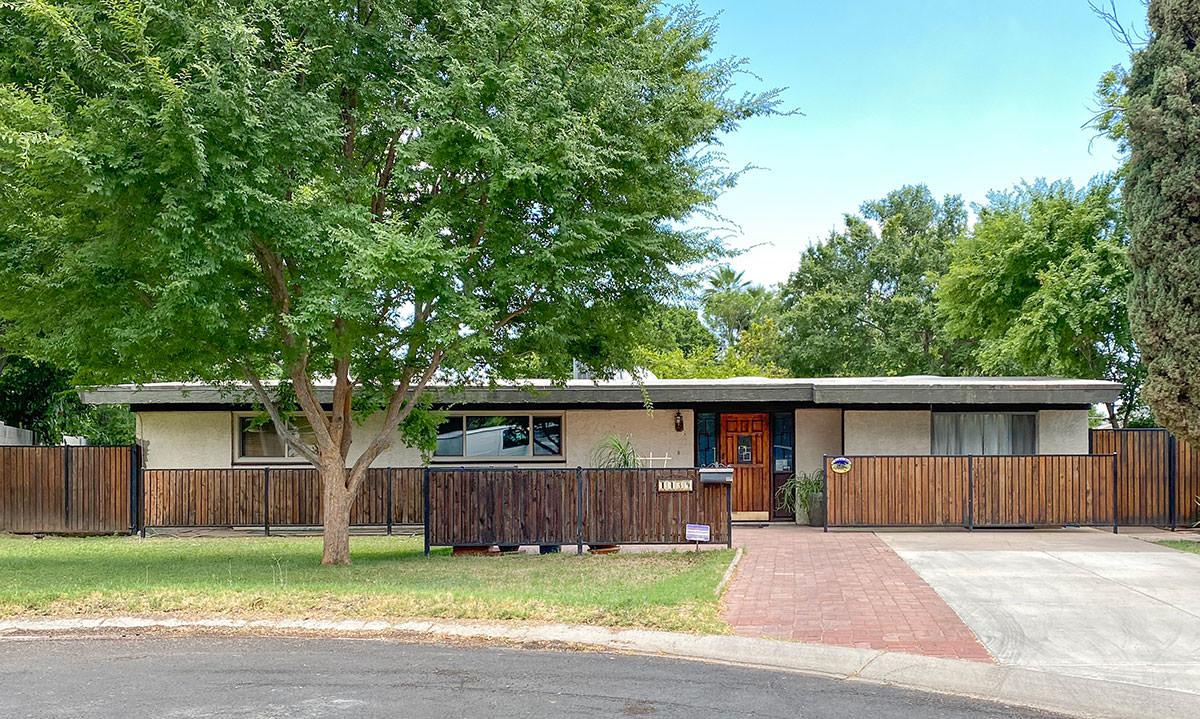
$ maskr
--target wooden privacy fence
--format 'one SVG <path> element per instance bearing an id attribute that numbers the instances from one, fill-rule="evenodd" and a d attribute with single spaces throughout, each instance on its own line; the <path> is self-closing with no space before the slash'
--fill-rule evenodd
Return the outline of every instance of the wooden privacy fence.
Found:
<path id="1" fill-rule="evenodd" d="M 322 524 L 322 502 L 320 478 L 315 468 L 282 468 L 186 469 L 143 470 L 141 527 L 228 527 L 261 526 L 268 535 L 272 526 L 318 526 Z M 422 468 L 370 468 L 351 510 L 351 524 L 384 526 L 421 524 L 423 520 Z"/>
<path id="2" fill-rule="evenodd" d="M 1118 518 L 1121 524 L 1169 525 L 1172 529 L 1179 525 L 1189 526 L 1199 518 L 1195 501 L 1200 494 L 1200 452 L 1163 429 L 1091 430 L 1090 438 L 1092 451 L 1098 453 L 1113 453 L 1117 454 Z"/>
<path id="3" fill-rule="evenodd" d="M 1114 455 L 1038 455 L 1030 456 L 849 456 L 849 471 L 839 473 L 832 470 L 833 457 L 826 457 L 826 527 L 867 527 L 872 526 L 925 527 L 961 526 L 966 528 L 1013 526 L 1110 525 L 1116 530 L 1116 459 Z"/>
<path id="4" fill-rule="evenodd" d="M 686 524 L 708 524 L 711 542 L 731 544 L 731 485 L 702 483 L 698 469 L 518 469 L 430 468 L 427 475 L 426 512 L 426 550 L 431 546 L 476 546 L 534 544 L 609 544 L 684 544 Z"/>
<path id="5" fill-rule="evenodd" d="M 106 533 L 132 531 L 135 519 L 130 489 L 136 480 L 138 463 L 136 447 L 60 446 L 0 446 L 0 531 L 19 532 Z"/>

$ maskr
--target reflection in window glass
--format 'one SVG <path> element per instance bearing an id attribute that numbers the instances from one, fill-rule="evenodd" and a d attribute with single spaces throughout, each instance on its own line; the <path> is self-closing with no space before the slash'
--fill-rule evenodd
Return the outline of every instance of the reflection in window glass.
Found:
<path id="1" fill-rule="evenodd" d="M 257 457 L 280 458 L 286 456 L 284 442 L 270 422 L 256 426 L 251 426 L 255 418 L 245 417 L 240 419 L 241 429 L 241 457 Z"/>
<path id="2" fill-rule="evenodd" d="M 772 418 L 773 472 L 793 472 L 794 456 L 794 413 L 788 412 L 786 413 L 773 413 Z"/>
<path id="3" fill-rule="evenodd" d="M 749 435 L 739 435 L 736 440 L 737 454 L 737 464 L 755 464 L 753 449 L 753 437 Z"/>
<path id="4" fill-rule="evenodd" d="M 528 456 L 530 440 L 530 418 L 526 416 L 467 416 L 466 424 L 465 455 L 469 457 L 490 456 Z"/>
<path id="5" fill-rule="evenodd" d="M 463 456 L 463 417 L 448 417 L 439 425 L 435 456 Z"/>
<path id="6" fill-rule="evenodd" d="M 535 416 L 532 421 L 533 429 L 533 455 L 538 456 L 556 456 L 561 454 L 562 430 L 562 421 L 560 417 L 554 416 Z"/>
<path id="7" fill-rule="evenodd" d="M 714 413 L 696 413 L 696 428 L 697 466 L 707 466 L 717 462 L 717 435 L 716 428 L 718 416 Z"/>
<path id="8" fill-rule="evenodd" d="M 501 415 L 449 416 L 439 427 L 436 457 L 504 458 L 540 457 L 560 457 L 562 453 L 562 416 Z"/>
<path id="9" fill-rule="evenodd" d="M 269 421 L 253 426 L 257 419 L 253 417 L 241 417 L 239 421 L 239 441 L 240 457 L 267 458 L 291 458 L 300 456 L 295 450 L 287 446 L 283 439 L 277 432 L 273 423 Z M 304 417 L 294 416 L 290 421 L 297 431 L 302 441 L 309 445 L 315 446 L 315 436 L 310 424 Z"/>

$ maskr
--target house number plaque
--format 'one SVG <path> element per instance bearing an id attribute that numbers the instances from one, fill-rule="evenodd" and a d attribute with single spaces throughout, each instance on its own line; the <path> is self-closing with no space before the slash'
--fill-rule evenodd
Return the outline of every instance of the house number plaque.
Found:
<path id="1" fill-rule="evenodd" d="M 659 492 L 689 492 L 693 491 L 693 479 L 660 479 L 657 486 Z"/>

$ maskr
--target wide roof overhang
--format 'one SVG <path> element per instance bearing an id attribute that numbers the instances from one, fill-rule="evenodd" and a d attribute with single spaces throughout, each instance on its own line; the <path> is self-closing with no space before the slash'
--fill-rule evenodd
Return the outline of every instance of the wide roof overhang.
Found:
<path id="1" fill-rule="evenodd" d="M 1123 386 L 1116 382 L 1040 377 L 961 377 L 905 376 L 852 378 L 772 378 L 750 377 L 722 379 L 647 380 L 640 384 L 624 380 L 605 381 L 573 380 L 558 384 L 542 380 L 490 386 L 431 387 L 440 405 L 504 407 L 539 406 L 583 407 L 644 406 L 647 398 L 656 406 L 675 406 L 727 404 L 744 405 L 764 404 L 781 405 L 842 406 L 984 405 L 1079 406 L 1114 402 Z M 89 404 L 129 404 L 140 410 L 236 407 L 255 403 L 255 397 L 248 387 L 182 383 L 157 383 L 141 385 L 117 385 L 80 391 L 81 400 Z M 317 396 L 324 403 L 332 402 L 332 386 L 318 385 Z"/>

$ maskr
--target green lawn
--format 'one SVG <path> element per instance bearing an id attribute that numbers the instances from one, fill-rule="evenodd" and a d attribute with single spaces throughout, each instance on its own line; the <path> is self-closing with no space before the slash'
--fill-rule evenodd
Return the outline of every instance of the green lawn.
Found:
<path id="1" fill-rule="evenodd" d="M 1184 540 L 1170 540 L 1168 541 L 1160 541 L 1158 544 L 1191 553 L 1200 554 L 1200 542 Z"/>
<path id="2" fill-rule="evenodd" d="M 567 555 L 484 557 L 450 557 L 446 549 L 426 559 L 421 537 L 353 537 L 351 567 L 320 567 L 320 537 L 222 538 L 33 538 L 0 535 L 0 617 L 138 614 L 189 616 L 439 618 L 532 620 L 626 626 L 711 633 L 728 631 L 719 618 L 714 590 L 732 557 L 732 550 L 579 556 Z"/>

